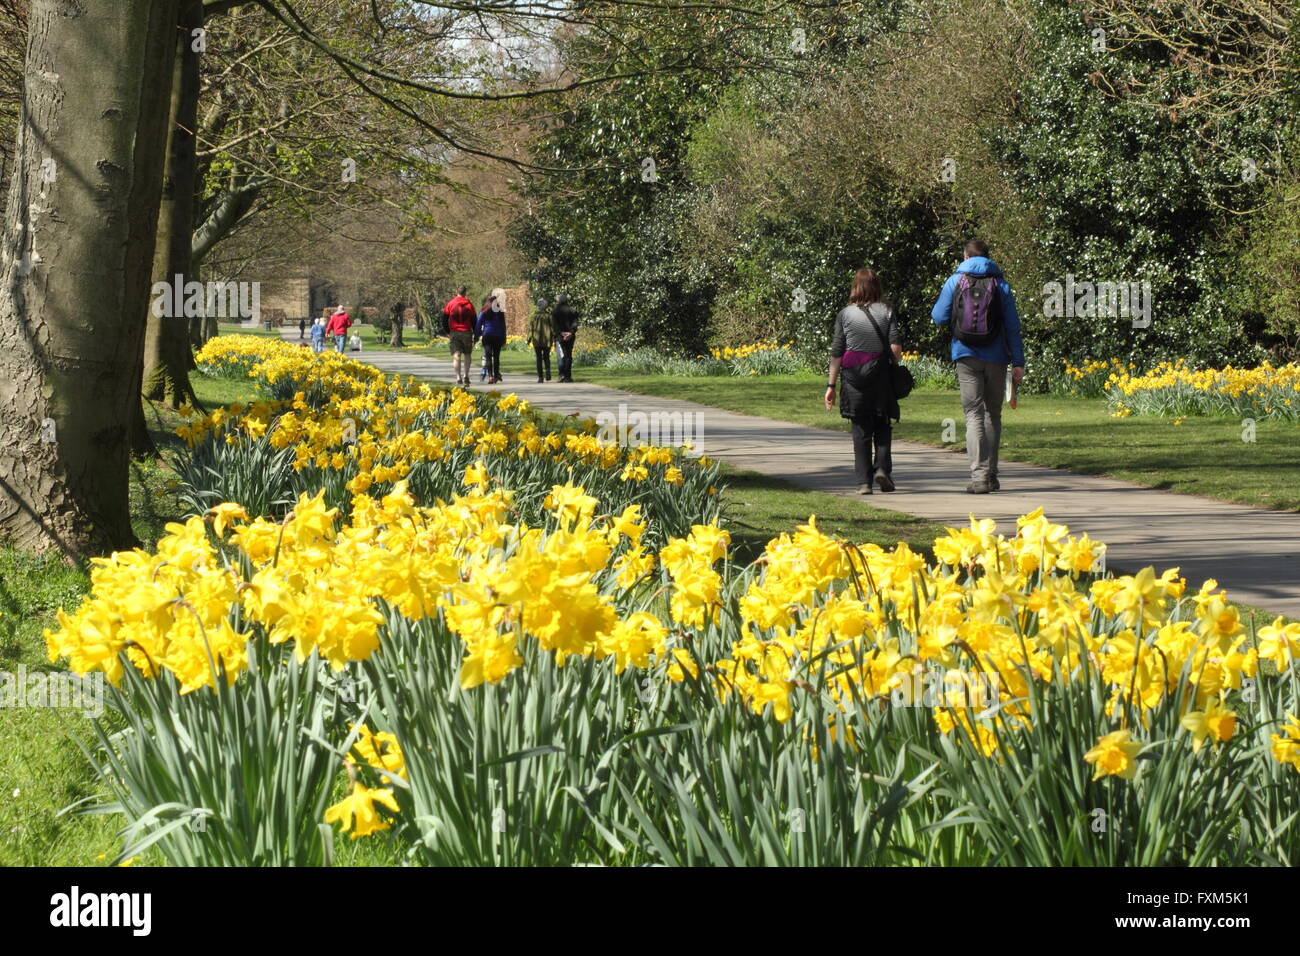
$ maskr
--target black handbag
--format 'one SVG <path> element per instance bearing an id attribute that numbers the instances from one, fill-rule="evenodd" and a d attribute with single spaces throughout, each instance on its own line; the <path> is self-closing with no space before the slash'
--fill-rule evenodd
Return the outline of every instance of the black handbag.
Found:
<path id="1" fill-rule="evenodd" d="M 887 358 L 889 382 L 895 400 L 901 400 L 907 397 L 912 391 L 915 385 L 914 377 L 907 367 L 895 361 L 890 345 L 882 330 L 870 312 L 870 305 L 860 307 L 873 326 L 884 349 L 883 356 Z"/>

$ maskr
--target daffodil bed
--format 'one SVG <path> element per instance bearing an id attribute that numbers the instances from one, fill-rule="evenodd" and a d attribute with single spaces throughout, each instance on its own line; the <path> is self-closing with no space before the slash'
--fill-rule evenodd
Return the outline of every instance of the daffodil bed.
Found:
<path id="1" fill-rule="evenodd" d="M 1266 420 L 1300 421 L 1300 364 L 1275 365 L 1267 361 L 1254 368 L 1193 369 L 1185 361 L 1163 362 L 1141 373 L 1135 363 L 1113 359 L 1064 364 L 1062 371 L 1048 374 L 1045 380 L 1048 390 L 1066 395 L 1107 398 L 1115 417 L 1154 415 L 1173 417 L 1195 415 Z M 578 365 L 602 366 L 617 370 L 686 376 L 711 375 L 786 375 L 806 371 L 823 371 L 814 361 L 795 352 L 790 345 L 766 341 L 741 346 L 711 349 L 710 355 L 683 360 L 646 348 L 622 351 L 604 344 L 580 348 L 575 358 Z M 910 351 L 903 355 L 919 390 L 956 389 L 956 380 L 951 361 Z"/>
<path id="2" fill-rule="evenodd" d="M 718 514 L 719 467 L 706 458 L 687 458 L 681 449 L 601 443 L 595 422 L 539 414 L 513 394 L 473 393 L 390 376 L 338 353 L 320 353 L 265 338 L 231 336 L 212 339 L 197 356 L 200 369 L 211 375 L 253 378 L 267 397 L 264 401 L 216 409 L 205 416 L 184 407 L 187 424 L 178 431 L 189 447 L 177 464 L 184 502 L 197 514 L 221 502 L 238 502 L 255 515 L 283 515 L 300 495 L 324 490 L 326 503 L 347 510 L 353 495 L 382 493 L 401 480 L 420 503 L 431 503 L 456 491 L 467 468 L 472 481 L 487 482 L 486 474 L 515 492 L 513 506 L 525 520 L 540 521 L 542 500 L 553 483 L 578 483 L 609 507 L 639 506 L 653 522 L 649 540 L 662 545 L 666 535 L 686 533 L 695 521 L 712 519 Z"/>
<path id="3" fill-rule="evenodd" d="M 1137 372 L 1134 365 L 1112 360 L 1087 362 L 1078 366 L 1066 364 L 1066 378 L 1075 392 L 1105 396 L 1117 417 L 1145 414 L 1169 416 L 1202 415 L 1300 421 L 1300 364 L 1275 365 L 1266 362 L 1254 368 L 1193 369 L 1183 361 L 1162 363 L 1144 373 Z"/>
<path id="4" fill-rule="evenodd" d="M 172 527 L 153 552 L 120 553 L 95 563 L 90 597 L 46 636 L 51 658 L 109 678 L 121 720 L 104 724 L 94 758 L 126 821 L 122 857 L 155 843 L 170 862 L 196 864 L 318 864 L 330 861 L 337 836 L 386 840 L 413 862 L 439 864 L 1286 864 L 1300 862 L 1294 820 L 1300 809 L 1300 723 L 1295 714 L 1300 624 L 1243 622 L 1211 580 L 1192 593 L 1176 572 L 1104 575 L 1104 547 L 1033 512 L 1007 537 L 979 519 L 936 540 L 931 563 L 909 549 L 854 545 L 822 534 L 814 520 L 770 542 L 763 557 L 746 568 L 729 561 L 729 536 L 716 512 L 650 546 L 659 519 L 633 501 L 608 501 L 571 480 L 517 490 L 504 478 L 515 459 L 490 453 L 460 469 L 453 492 L 430 499 L 415 492 L 407 474 L 357 489 L 332 503 L 327 488 L 302 493 L 282 515 L 225 500 Z M 257 443 L 281 426 L 246 430 L 246 412 L 218 421 L 195 442 Z M 423 424 L 456 418 L 454 392 Z M 303 408 L 294 420 L 303 428 L 333 413 Z"/>

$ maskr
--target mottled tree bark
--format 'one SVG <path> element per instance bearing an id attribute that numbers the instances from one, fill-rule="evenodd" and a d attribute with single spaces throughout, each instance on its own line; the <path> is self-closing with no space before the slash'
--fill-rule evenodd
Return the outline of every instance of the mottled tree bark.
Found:
<path id="1" fill-rule="evenodd" d="M 415 311 L 414 316 L 416 329 L 423 334 L 426 330 L 426 318 L 423 295 L 417 291 L 413 296 Z M 428 326 L 431 330 L 433 325 L 429 322 Z"/>
<path id="2" fill-rule="evenodd" d="M 153 268 L 153 282 L 184 283 L 192 279 L 191 251 L 197 166 L 195 136 L 200 87 L 199 54 L 194 48 L 193 33 L 203 25 L 203 5 L 201 0 L 182 0 L 176 36 L 177 47 L 172 82 L 168 142 Z M 187 374 L 191 364 L 189 322 L 183 315 L 156 316 L 152 308 L 147 311 L 142 392 L 144 397 L 176 408 L 188 400 L 198 403 Z"/>
<path id="3" fill-rule="evenodd" d="M 400 307 L 396 306 L 392 312 L 392 320 L 390 330 L 390 338 L 389 343 L 390 347 L 404 347 L 403 334 L 402 336 L 405 319 L 405 309 L 404 305 L 399 304 Z"/>
<path id="4" fill-rule="evenodd" d="M 144 410 L 144 401 L 138 401 L 132 410 L 129 431 L 129 446 L 132 457 L 141 459 L 158 456 L 158 450 L 149 432 Z M 132 379 L 136 393 L 140 392 L 144 369 L 144 358 L 142 353 L 137 359 L 132 375 Z"/>
<path id="5" fill-rule="evenodd" d="M 129 429 L 140 404 L 138 377 L 163 167 L 177 0 L 32 0 L 22 108 L 0 257 L 0 536 L 16 546 L 81 558 L 134 544 L 128 504 Z"/>

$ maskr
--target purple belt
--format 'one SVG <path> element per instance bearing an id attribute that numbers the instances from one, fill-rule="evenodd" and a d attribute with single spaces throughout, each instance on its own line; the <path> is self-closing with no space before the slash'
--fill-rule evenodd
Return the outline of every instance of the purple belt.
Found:
<path id="1" fill-rule="evenodd" d="M 841 357 L 841 368 L 851 368 L 864 365 L 878 358 L 883 354 L 882 352 L 870 353 L 851 350 L 846 350 Z"/>

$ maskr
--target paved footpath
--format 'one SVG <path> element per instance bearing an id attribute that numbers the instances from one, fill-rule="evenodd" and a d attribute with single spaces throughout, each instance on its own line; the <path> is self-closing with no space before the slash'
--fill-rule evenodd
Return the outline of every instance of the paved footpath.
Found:
<path id="1" fill-rule="evenodd" d="M 950 525 L 964 525 L 971 515 L 994 518 L 1005 533 L 1014 530 L 1016 517 L 1042 506 L 1050 519 L 1108 544 L 1108 563 L 1128 571 L 1152 564 L 1158 571 L 1178 566 L 1193 590 L 1206 578 L 1216 578 L 1233 599 L 1300 619 L 1300 514 L 1257 509 L 1206 498 L 1145 489 L 1125 482 L 1008 461 L 1000 465 L 1001 492 L 977 497 L 963 492 L 968 476 L 965 453 L 897 440 L 893 447 L 897 492 L 863 499 L 865 505 L 876 505 Z M 541 409 L 593 418 L 603 411 L 617 416 L 621 402 L 630 412 L 702 414 L 703 434 L 698 450 L 742 469 L 755 471 L 814 490 L 856 498 L 851 440 L 847 434 L 720 410 L 690 402 L 639 395 L 583 382 L 537 384 L 531 376 L 514 374 L 497 388 L 515 393 Z M 450 361 L 398 350 L 349 353 L 388 372 L 452 381 Z M 821 401 L 811 394 L 791 396 L 792 401 Z M 477 362 L 473 370 L 474 389 L 480 390 Z"/>

